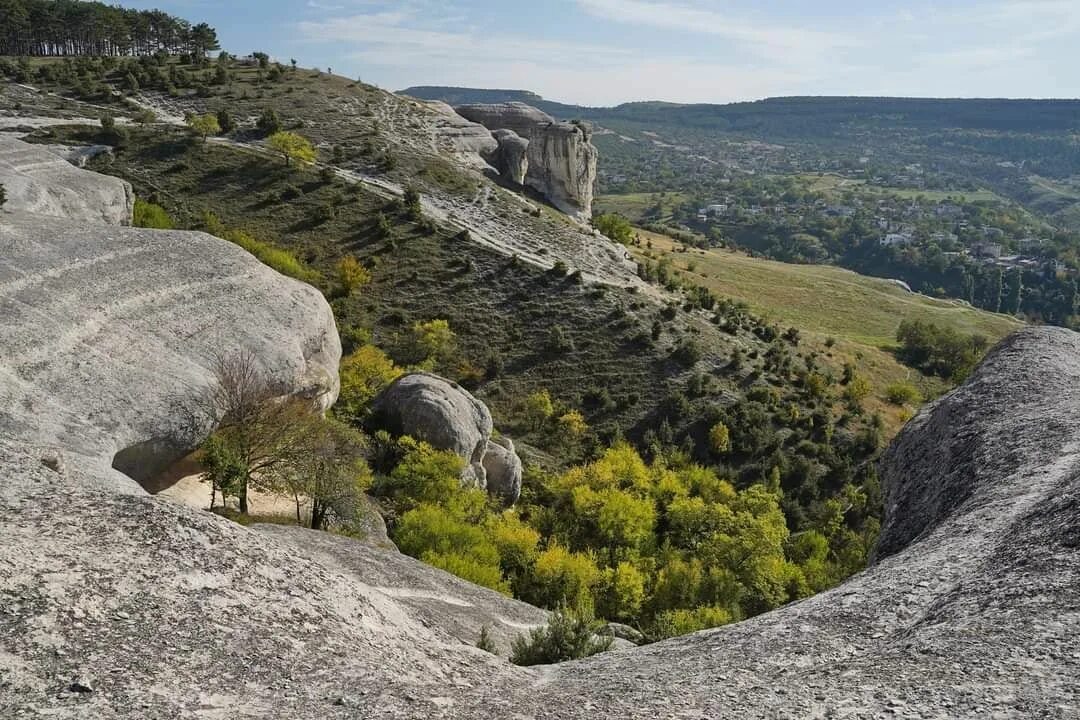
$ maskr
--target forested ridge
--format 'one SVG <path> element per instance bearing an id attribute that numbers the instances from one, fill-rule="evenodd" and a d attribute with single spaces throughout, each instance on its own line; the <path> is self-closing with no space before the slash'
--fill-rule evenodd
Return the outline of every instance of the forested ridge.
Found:
<path id="1" fill-rule="evenodd" d="M 159 10 L 140 11 L 107 5 L 103 3 L 74 0 L 0 0 L 0 55 L 19 56 L 140 56 L 163 52 L 171 54 L 187 53 L 201 55 L 219 48 L 216 31 L 206 23 L 192 24 Z"/>

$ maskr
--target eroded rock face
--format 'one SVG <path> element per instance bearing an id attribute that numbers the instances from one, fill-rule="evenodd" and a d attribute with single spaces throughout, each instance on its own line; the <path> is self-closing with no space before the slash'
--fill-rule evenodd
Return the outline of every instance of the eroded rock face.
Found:
<path id="1" fill-rule="evenodd" d="M 202 233 L 148 230 L 86 223 L 79 208 L 77 220 L 20 213 L 5 214 L 0 225 L 0 423 L 0 438 L 58 449 L 102 469 L 105 476 L 115 456 L 125 450 L 131 461 L 125 469 L 163 467 L 187 453 L 173 443 L 183 432 L 179 400 L 210 381 L 216 356 L 242 349 L 253 352 L 285 393 L 311 396 L 327 407 L 337 398 L 340 344 L 331 310 L 318 290 L 276 273 L 237 246 Z"/>
<path id="2" fill-rule="evenodd" d="M 591 217 L 591 206 L 597 166 L 598 152 L 591 142 L 591 131 L 587 125 L 553 120 L 551 116 L 525 104 L 516 102 L 500 104 L 478 104 L 462 105 L 454 108 L 460 115 L 493 131 L 509 130 L 528 142 L 527 153 L 528 165 L 524 183 L 545 195 L 557 208 L 582 220 Z"/>
<path id="3" fill-rule="evenodd" d="M 80 169 L 67 162 L 61 155 L 50 151 L 47 146 L 29 144 L 15 138 L 0 134 L 0 183 L 5 187 L 8 200 L 4 209 L 9 212 L 25 212 L 66 218 L 81 223 L 120 225 L 130 225 L 134 206 L 133 190 L 125 181 Z M 66 147 L 60 152 L 71 152 Z"/>
<path id="4" fill-rule="evenodd" d="M 520 491 L 520 461 L 510 448 L 509 457 L 505 448 L 490 442 L 494 425 L 488 407 L 457 384 L 430 373 L 413 373 L 398 378 L 373 403 L 372 425 L 398 435 L 407 435 L 426 442 L 438 449 L 453 451 L 467 461 L 462 480 L 505 499 L 512 494 L 515 501 Z M 517 493 L 513 493 L 515 460 L 518 468 Z M 496 470 L 495 485 L 490 484 L 488 467 Z M 498 457 L 487 458 L 494 451 Z"/>
<path id="5" fill-rule="evenodd" d="M 429 101 L 422 104 L 437 113 L 438 121 L 433 128 L 435 136 L 440 144 L 450 151 L 461 156 L 478 155 L 485 158 L 498 150 L 498 142 L 485 128 L 465 119 L 446 103 L 435 101 Z"/>
<path id="6" fill-rule="evenodd" d="M 497 150 L 488 157 L 489 161 L 505 179 L 517 185 L 524 185 L 529 166 L 528 155 L 528 149 L 529 141 L 519 136 L 511 130 L 495 130 L 492 134 L 498 144 Z"/>

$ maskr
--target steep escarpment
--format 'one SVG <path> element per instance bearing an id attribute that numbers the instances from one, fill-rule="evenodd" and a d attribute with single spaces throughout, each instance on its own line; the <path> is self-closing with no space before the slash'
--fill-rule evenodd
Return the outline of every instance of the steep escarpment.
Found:
<path id="1" fill-rule="evenodd" d="M 476 104 L 456 106 L 455 110 L 464 117 L 493 131 L 510 131 L 518 136 L 518 141 L 504 134 L 499 140 L 499 154 L 503 158 L 514 153 L 521 140 L 527 141 L 528 162 L 524 183 L 541 193 L 557 207 L 570 215 L 584 219 L 591 217 L 591 207 L 598 160 L 597 150 L 591 143 L 591 129 L 585 124 L 558 121 L 537 109 L 521 103 L 505 103 L 493 105 Z M 505 172 L 515 172 L 520 166 L 504 161 Z"/>

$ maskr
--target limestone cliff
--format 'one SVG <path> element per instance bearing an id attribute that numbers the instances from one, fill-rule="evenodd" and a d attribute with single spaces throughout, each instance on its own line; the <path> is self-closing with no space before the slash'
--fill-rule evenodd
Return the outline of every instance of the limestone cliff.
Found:
<path id="1" fill-rule="evenodd" d="M 591 218 L 591 207 L 599 153 L 591 143 L 591 129 L 585 124 L 557 121 L 550 116 L 530 106 L 517 102 L 491 105 L 480 104 L 462 105 L 454 108 L 460 115 L 493 131 L 509 130 L 528 142 L 527 151 L 528 164 L 525 174 L 525 184 L 543 194 L 557 207 L 568 214 L 583 219 Z"/>

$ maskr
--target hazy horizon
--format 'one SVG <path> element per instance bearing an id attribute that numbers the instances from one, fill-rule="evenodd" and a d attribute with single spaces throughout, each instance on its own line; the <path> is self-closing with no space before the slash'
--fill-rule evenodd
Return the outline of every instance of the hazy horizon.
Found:
<path id="1" fill-rule="evenodd" d="M 869 7 L 854 0 L 823 0 L 809 8 L 788 0 L 766 10 L 747 0 L 561 0 L 512 6 L 492 0 L 276 0 L 217 3 L 206 0 L 129 0 L 124 6 L 161 9 L 216 26 L 224 47 L 236 53 L 263 50 L 287 61 L 292 56 L 304 65 L 322 67 L 393 90 L 420 85 L 523 89 L 565 103 L 600 106 L 648 100 L 683 103 L 723 103 L 789 96 L 1059 99 L 1080 97 L 1080 78 L 1070 71 L 1080 60 L 1080 4 L 1071 0 L 962 0 L 950 2 L 884 0 Z"/>

